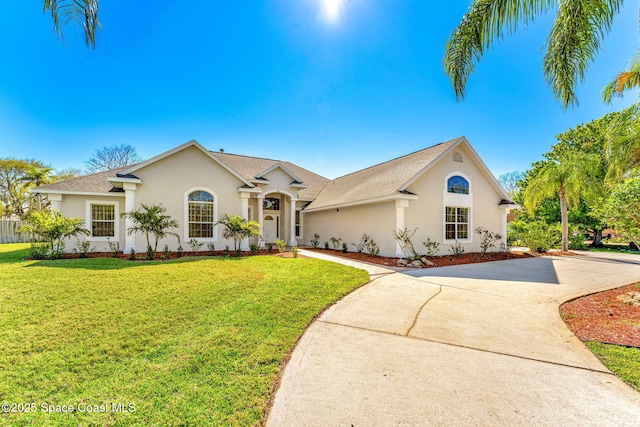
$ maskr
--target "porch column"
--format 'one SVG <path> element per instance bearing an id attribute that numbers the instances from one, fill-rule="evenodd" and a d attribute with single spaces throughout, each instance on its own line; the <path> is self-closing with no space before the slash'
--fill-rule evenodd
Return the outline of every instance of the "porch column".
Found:
<path id="1" fill-rule="evenodd" d="M 401 199 L 395 201 L 396 213 L 396 230 L 403 230 L 405 227 L 405 209 L 410 205 L 408 200 Z M 405 256 L 400 243 L 396 240 L 396 257 L 402 258 Z"/>
<path id="2" fill-rule="evenodd" d="M 248 202 L 250 197 L 250 193 L 246 192 L 240 192 L 241 202 L 241 214 L 242 218 L 248 221 L 249 220 L 248 207 Z M 249 241 L 247 237 L 241 241 L 240 249 L 244 251 L 249 251 Z"/>
<path id="3" fill-rule="evenodd" d="M 297 199 L 293 198 L 291 198 L 290 203 L 290 240 L 288 243 L 289 246 L 297 246 L 297 242 L 295 234 L 295 221 L 296 205 Z"/>
<path id="4" fill-rule="evenodd" d="M 136 193 L 137 185 L 130 183 L 124 183 L 123 188 L 125 191 L 125 212 L 130 212 L 136 210 Z M 125 220 L 125 244 L 124 253 L 130 252 L 132 248 L 135 249 L 135 233 L 128 235 L 128 229 L 134 226 L 132 219 L 127 217 Z M 121 236 L 117 236 L 118 242 Z M 116 213 L 117 215 L 120 213 Z"/>
<path id="5" fill-rule="evenodd" d="M 61 211 L 62 203 L 62 194 L 48 194 L 47 197 L 50 203 L 51 208 L 59 212 Z"/>
<path id="6" fill-rule="evenodd" d="M 501 242 L 504 243 L 504 244 L 506 248 L 507 240 L 507 217 L 510 211 L 510 209 L 503 209 L 501 216 L 501 235 L 502 237 Z"/>
<path id="7" fill-rule="evenodd" d="M 263 210 L 264 204 L 264 195 L 260 194 L 257 197 L 258 210 L 257 213 L 257 220 L 259 224 L 259 229 L 260 235 L 259 246 L 262 247 L 263 245 L 263 238 L 262 240 L 263 232 L 263 228 L 264 214 Z"/>

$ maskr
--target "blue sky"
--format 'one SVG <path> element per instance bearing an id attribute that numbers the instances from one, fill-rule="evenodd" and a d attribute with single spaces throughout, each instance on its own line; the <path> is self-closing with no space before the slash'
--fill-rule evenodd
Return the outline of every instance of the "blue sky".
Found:
<path id="1" fill-rule="evenodd" d="M 601 88 L 627 63 L 639 41 L 636 2 L 626 4 L 578 92 L 580 106 L 565 112 L 553 97 L 542 76 L 542 47 L 553 16 L 546 16 L 493 47 L 471 75 L 464 103 L 457 103 L 441 64 L 446 39 L 467 9 L 471 1 L 427 2 L 423 0 L 352 0 L 342 5 L 338 20 L 328 20 L 321 0 L 276 0 L 249 2 L 135 2 L 118 0 L 100 2 L 101 24 L 95 51 L 85 47 L 81 32 L 68 25 L 63 44 L 53 33 L 50 17 L 41 13 L 41 1 L 3 2 L 0 20 L 0 157 L 37 158 L 57 168 L 81 167 L 97 147 L 125 143 L 133 145 L 146 159 L 194 138 L 210 149 L 287 160 L 332 178 L 465 134 L 496 176 L 512 170 L 525 170 L 555 143 L 555 134 L 622 108 L 637 98 L 633 93 L 607 107 L 600 99 Z"/>

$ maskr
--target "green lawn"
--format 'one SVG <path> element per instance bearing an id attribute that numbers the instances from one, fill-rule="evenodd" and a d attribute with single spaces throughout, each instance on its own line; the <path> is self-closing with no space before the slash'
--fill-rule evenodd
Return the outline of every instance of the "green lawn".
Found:
<path id="1" fill-rule="evenodd" d="M 163 262 L 135 262 L 112 259 L 88 259 L 45 261 L 20 261 L 27 254 L 25 245 L 0 245 L 0 402 L 36 404 L 37 412 L 1 414 L 0 424 L 20 426 L 37 425 L 94 425 L 101 426 L 146 425 L 169 426 L 231 425 L 246 426 L 258 424 L 269 399 L 276 376 L 285 357 L 314 316 L 328 305 L 369 280 L 364 271 L 313 259 L 285 259 L 267 256 L 238 259 L 185 259 Z M 87 412 L 84 405 L 100 411 L 112 403 L 134 404 L 135 412 Z M 76 412 L 47 414 L 41 410 L 46 405 L 73 405 Z"/>
<path id="2" fill-rule="evenodd" d="M 640 392 L 640 349 L 634 348 L 629 348 L 613 345 L 603 344 L 596 342 L 585 342 L 586 346 L 599 358 L 606 367 L 624 381 Z"/>

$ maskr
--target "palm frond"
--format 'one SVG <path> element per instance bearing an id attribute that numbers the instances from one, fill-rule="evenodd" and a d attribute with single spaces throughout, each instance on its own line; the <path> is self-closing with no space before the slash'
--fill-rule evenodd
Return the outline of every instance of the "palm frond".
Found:
<path id="1" fill-rule="evenodd" d="M 603 101 L 610 104 L 614 96 L 619 97 L 623 97 L 623 92 L 636 88 L 640 88 L 640 46 L 634 55 L 631 59 L 626 69 L 618 74 L 612 81 L 607 84 L 602 93 Z"/>
<path id="2" fill-rule="evenodd" d="M 536 16 L 552 8 L 556 2 L 549 0 L 475 0 L 471 5 L 468 12 L 464 15 L 460 24 L 455 28 L 447 41 L 443 63 L 446 72 L 452 82 L 457 101 L 463 100 L 466 83 L 476 64 L 490 46 L 496 41 L 507 35 L 514 33 L 520 25 L 525 25 L 533 21 Z"/>
<path id="3" fill-rule="evenodd" d="M 43 10 L 45 13 L 49 12 L 53 20 L 54 31 L 63 38 L 63 28 L 71 22 L 75 22 L 83 28 L 84 36 L 86 45 L 95 48 L 95 37 L 96 29 L 100 27 L 100 23 L 98 17 L 98 0 L 43 0 Z"/>
<path id="4" fill-rule="evenodd" d="M 545 77 L 553 92 L 565 109 L 578 104 L 575 89 L 576 85 L 584 80 L 585 71 L 594 59 L 600 48 L 600 41 L 610 30 L 615 15 L 619 10 L 624 0 L 565 0 L 558 3 L 557 15 L 546 43 L 546 49 L 543 68 Z"/>

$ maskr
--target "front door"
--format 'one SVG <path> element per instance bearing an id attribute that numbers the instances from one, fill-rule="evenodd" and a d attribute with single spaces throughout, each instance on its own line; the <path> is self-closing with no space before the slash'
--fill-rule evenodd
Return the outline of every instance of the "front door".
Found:
<path id="1" fill-rule="evenodd" d="M 264 216 L 263 225 L 263 238 L 266 243 L 273 243 L 275 239 L 279 239 L 279 215 L 268 214 Z"/>

